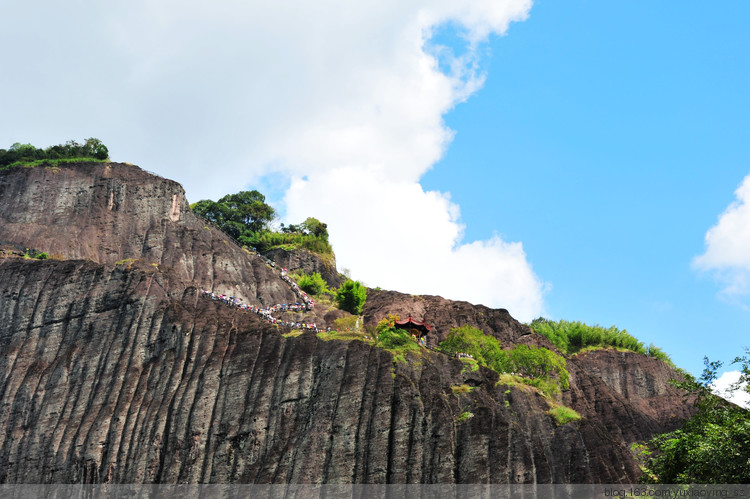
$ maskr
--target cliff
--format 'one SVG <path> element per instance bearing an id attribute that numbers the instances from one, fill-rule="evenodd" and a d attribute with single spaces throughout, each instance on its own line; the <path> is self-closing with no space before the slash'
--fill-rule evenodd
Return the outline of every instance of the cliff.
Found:
<path id="1" fill-rule="evenodd" d="M 234 246 L 224 235 L 192 216 L 180 185 L 122 164 L 20 169 L 0 171 L 0 243 L 46 251 L 58 259 L 40 261 L 22 258 L 8 250 L 0 261 L 0 433 L 0 482 L 5 483 L 288 483 L 632 483 L 640 472 L 629 450 L 630 443 L 677 426 L 693 409 L 668 382 L 675 371 L 657 360 L 637 354 L 604 350 L 569 357 L 571 387 L 559 401 L 581 412 L 583 419 L 559 426 L 549 413 L 549 401 L 528 386 L 498 384 L 498 374 L 486 369 L 466 370 L 462 362 L 427 349 L 402 360 L 361 341 L 324 341 L 312 332 L 286 337 L 288 329 L 265 322 L 255 315 L 203 297 L 202 288 L 242 297 L 249 303 L 267 304 L 293 300 L 294 294 L 263 258 Z M 390 313 L 423 317 L 435 325 L 428 342 L 435 344 L 454 326 L 472 324 L 508 344 L 552 345 L 503 311 L 432 297 L 371 290 L 363 315 L 368 326 Z M 321 322 L 327 310 L 316 311 Z"/>

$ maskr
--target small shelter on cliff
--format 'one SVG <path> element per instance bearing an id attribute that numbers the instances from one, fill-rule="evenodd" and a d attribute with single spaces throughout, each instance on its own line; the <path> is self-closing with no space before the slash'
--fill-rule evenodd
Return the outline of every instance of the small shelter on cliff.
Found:
<path id="1" fill-rule="evenodd" d="M 412 315 L 407 318 L 409 319 L 396 321 L 395 320 L 394 327 L 400 329 L 405 330 L 411 334 L 417 336 L 419 339 L 431 331 L 431 326 L 424 322 L 417 321 L 412 318 Z"/>

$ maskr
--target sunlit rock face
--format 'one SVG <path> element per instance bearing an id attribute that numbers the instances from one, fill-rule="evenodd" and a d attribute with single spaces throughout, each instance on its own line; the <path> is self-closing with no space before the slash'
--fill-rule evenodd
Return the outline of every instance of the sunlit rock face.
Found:
<path id="1" fill-rule="evenodd" d="M 641 473 L 628 447 L 634 442 L 675 427 L 691 414 L 692 406 L 667 381 L 677 373 L 657 360 L 637 354 L 604 350 L 568 357 L 571 387 L 557 400 L 577 410 L 584 418 L 561 426 L 549 414 L 549 401 L 527 386 L 498 384 L 498 374 L 483 368 L 473 371 L 460 361 L 427 348 L 403 361 L 362 341 L 324 341 L 312 332 L 286 337 L 290 329 L 265 322 L 257 316 L 206 298 L 201 289 L 231 294 L 258 306 L 293 301 L 295 295 L 264 258 L 244 250 L 191 213 L 181 186 L 126 164 L 90 164 L 50 168 L 15 168 L 0 173 L 0 391 L 0 483 L 560 483 L 564 482 L 633 483 Z M 434 346 L 453 326 L 472 325 L 499 339 L 505 348 L 518 344 L 552 347 L 546 340 L 515 320 L 506 312 L 435 297 L 371 290 L 362 316 L 366 329 L 391 312 L 431 323 L 428 345 Z M 24 247 L 47 252 L 53 260 L 22 259 Z M 339 317 L 323 306 L 306 316 L 325 325 L 325 316 Z"/>

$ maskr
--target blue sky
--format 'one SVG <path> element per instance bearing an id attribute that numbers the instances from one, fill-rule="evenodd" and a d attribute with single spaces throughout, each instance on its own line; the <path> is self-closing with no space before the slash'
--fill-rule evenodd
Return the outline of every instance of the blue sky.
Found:
<path id="1" fill-rule="evenodd" d="M 131 162 L 182 183 L 191 202 L 255 187 L 265 191 L 288 223 L 315 216 L 328 223 L 339 265 L 367 284 L 412 293 L 435 294 L 506 309 L 525 322 L 539 316 L 617 326 L 668 351 L 677 364 L 699 375 L 703 356 L 728 361 L 748 346 L 750 271 L 750 184 L 735 193 L 750 172 L 748 76 L 748 3 L 663 2 L 511 0 L 396 0 L 252 2 L 182 0 L 79 1 L 72 3 L 11 0 L 0 5 L 0 57 L 13 72 L 0 79 L 0 148 L 18 141 L 43 146 L 94 136 L 106 143 L 114 160 Z"/>
<path id="2" fill-rule="evenodd" d="M 719 287 L 711 275 L 691 269 L 691 260 L 704 251 L 704 235 L 734 198 L 733 192 L 750 171 L 750 106 L 747 90 L 750 79 L 746 57 L 750 44 L 744 24 L 750 5 L 739 2 L 709 9 L 699 3 L 552 1 L 536 1 L 527 21 L 512 25 L 506 37 L 493 37 L 481 61 L 487 77 L 483 88 L 445 117 L 457 133 L 445 156 L 421 181 L 427 189 L 449 189 L 453 201 L 460 205 L 468 239 L 484 238 L 498 230 L 509 240 L 521 240 L 535 272 L 551 285 L 545 296 L 548 316 L 623 327 L 646 343 L 654 342 L 692 372 L 700 373 L 704 353 L 712 359 L 731 359 L 748 345 L 749 312 L 736 302 L 718 297 Z"/>

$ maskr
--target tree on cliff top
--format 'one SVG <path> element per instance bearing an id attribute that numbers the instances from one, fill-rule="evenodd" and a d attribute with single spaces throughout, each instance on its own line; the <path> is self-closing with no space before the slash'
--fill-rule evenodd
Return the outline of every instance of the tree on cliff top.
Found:
<path id="1" fill-rule="evenodd" d="M 49 163 L 64 161 L 89 161 L 94 160 L 103 161 L 108 159 L 109 149 L 98 139 L 92 137 L 85 140 L 83 144 L 71 140 L 63 144 L 56 145 L 41 149 L 29 144 L 14 143 L 8 150 L 0 149 L 0 168 L 18 164 L 25 164 L 38 162 Z"/>
<path id="2" fill-rule="evenodd" d="M 252 190 L 224 196 L 219 201 L 203 200 L 191 205 L 191 209 L 211 222 L 244 245 L 254 247 L 260 251 L 281 247 L 288 249 L 303 248 L 321 255 L 332 255 L 333 251 L 328 241 L 327 224 L 309 216 L 302 224 L 285 226 L 281 223 L 281 232 L 273 232 L 268 228 L 276 215 L 275 209 L 265 202 L 265 196 L 256 190 Z"/>
<path id="3" fill-rule="evenodd" d="M 236 239 L 246 236 L 250 233 L 260 232 L 266 229 L 275 216 L 275 210 L 265 202 L 265 196 L 256 190 L 252 190 L 224 196 L 217 202 L 209 200 L 202 200 L 191 206 L 193 211 L 219 226 L 223 230 Z"/>

